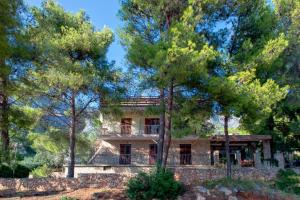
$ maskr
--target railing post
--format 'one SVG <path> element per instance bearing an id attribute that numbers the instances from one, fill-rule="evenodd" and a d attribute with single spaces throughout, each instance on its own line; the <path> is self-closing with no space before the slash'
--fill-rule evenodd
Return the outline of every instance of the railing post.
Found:
<path id="1" fill-rule="evenodd" d="M 278 166 L 280 169 L 284 169 L 285 164 L 284 157 L 283 153 L 278 151 L 277 151 L 274 156 L 275 158 L 278 162 Z"/>
<path id="2" fill-rule="evenodd" d="M 241 152 L 239 150 L 237 151 L 236 152 L 237 165 L 240 169 L 241 165 Z"/>
<path id="3" fill-rule="evenodd" d="M 214 159 L 214 166 L 218 166 L 219 164 L 219 150 L 215 150 L 213 153 Z"/>
<path id="4" fill-rule="evenodd" d="M 257 149 L 254 154 L 254 159 L 255 167 L 257 168 L 261 168 L 262 165 L 261 160 L 261 154 L 260 156 L 261 152 Z"/>

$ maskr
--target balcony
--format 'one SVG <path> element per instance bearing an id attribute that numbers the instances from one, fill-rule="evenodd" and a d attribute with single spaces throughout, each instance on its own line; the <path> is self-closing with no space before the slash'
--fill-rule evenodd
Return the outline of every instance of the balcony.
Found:
<path id="1" fill-rule="evenodd" d="M 120 154 L 119 159 L 119 164 L 122 165 L 126 165 L 131 164 L 131 154 Z"/>
<path id="2" fill-rule="evenodd" d="M 159 134 L 160 126 L 161 125 L 145 125 L 144 128 L 144 134 L 151 135 L 157 135 Z"/>
<path id="3" fill-rule="evenodd" d="M 121 134 L 128 134 L 126 135 L 131 134 L 131 125 L 121 125 Z"/>

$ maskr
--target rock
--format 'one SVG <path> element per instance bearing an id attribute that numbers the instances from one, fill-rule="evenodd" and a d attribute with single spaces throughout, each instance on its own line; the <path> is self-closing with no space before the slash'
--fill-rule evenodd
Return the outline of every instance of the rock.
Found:
<path id="1" fill-rule="evenodd" d="M 229 195 L 228 200 L 238 200 L 238 198 L 234 196 L 230 196 Z"/>
<path id="2" fill-rule="evenodd" d="M 204 198 L 200 193 L 197 193 L 196 196 L 197 196 L 197 200 L 206 200 L 205 196 Z"/>
<path id="3" fill-rule="evenodd" d="M 236 188 L 234 188 L 231 190 L 235 193 L 239 192 L 240 191 Z"/>
<path id="4" fill-rule="evenodd" d="M 200 192 L 208 195 L 209 197 L 210 195 L 210 191 L 206 188 L 202 186 L 196 186 L 195 189 Z"/>
<path id="5" fill-rule="evenodd" d="M 228 196 L 232 194 L 232 191 L 229 189 L 225 187 L 220 187 L 218 190 L 221 192 L 225 193 L 226 196 Z"/>

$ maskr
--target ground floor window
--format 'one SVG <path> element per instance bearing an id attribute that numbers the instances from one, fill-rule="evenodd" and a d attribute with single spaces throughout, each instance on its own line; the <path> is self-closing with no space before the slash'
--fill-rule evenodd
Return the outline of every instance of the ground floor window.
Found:
<path id="1" fill-rule="evenodd" d="M 156 163 L 157 157 L 157 144 L 150 144 L 149 147 L 149 164 L 152 165 Z"/>
<path id="2" fill-rule="evenodd" d="M 131 144 L 120 144 L 120 149 L 119 156 L 120 154 L 119 160 L 119 164 L 123 164 L 123 165 L 127 164 L 131 164 Z"/>
<path id="3" fill-rule="evenodd" d="M 191 147 L 191 144 L 180 144 L 180 165 L 191 165 L 192 163 Z"/>

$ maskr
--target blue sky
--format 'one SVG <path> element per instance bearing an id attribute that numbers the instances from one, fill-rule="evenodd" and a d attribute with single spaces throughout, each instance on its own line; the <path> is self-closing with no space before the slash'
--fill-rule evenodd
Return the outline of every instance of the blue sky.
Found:
<path id="1" fill-rule="evenodd" d="M 114 43 L 110 46 L 107 57 L 109 61 L 116 60 L 116 66 L 124 68 L 126 63 L 124 58 L 125 52 L 121 45 L 116 33 L 121 24 L 121 22 L 117 15 L 118 11 L 120 7 L 119 0 L 55 0 L 66 10 L 72 12 L 77 12 L 81 9 L 85 10 L 94 26 L 99 29 L 101 29 L 105 26 L 110 27 L 115 34 L 115 39 Z M 25 3 L 30 6 L 40 6 L 43 0 L 24 0 Z"/>

